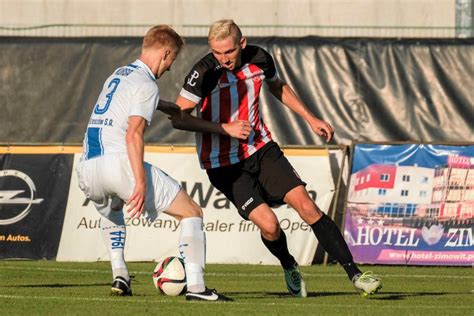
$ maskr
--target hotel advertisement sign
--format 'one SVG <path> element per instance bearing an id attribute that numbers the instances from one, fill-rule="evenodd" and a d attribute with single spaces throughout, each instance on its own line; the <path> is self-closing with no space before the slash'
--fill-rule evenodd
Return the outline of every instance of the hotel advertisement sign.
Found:
<path id="1" fill-rule="evenodd" d="M 471 266 L 474 262 L 474 241 L 473 234 L 474 212 L 474 145 L 458 146 L 415 144 L 391 145 L 367 144 L 357 144 L 354 148 L 352 166 L 349 182 L 344 221 L 344 234 L 356 262 L 363 263 L 421 265 L 438 265 Z"/>

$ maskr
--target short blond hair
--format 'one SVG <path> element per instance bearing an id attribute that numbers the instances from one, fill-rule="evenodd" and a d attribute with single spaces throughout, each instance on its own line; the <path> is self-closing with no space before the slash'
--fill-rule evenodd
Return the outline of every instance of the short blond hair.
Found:
<path id="1" fill-rule="evenodd" d="M 236 41 L 240 41 L 242 37 L 242 33 L 240 29 L 234 21 L 230 19 L 223 19 L 213 23 L 210 27 L 208 37 L 208 41 L 215 40 L 221 40 L 226 38 L 229 36 L 233 36 Z"/>
<path id="2" fill-rule="evenodd" d="M 156 25 L 147 31 L 146 35 L 144 37 L 142 45 L 142 50 L 144 50 L 155 46 L 160 47 L 164 47 L 166 46 L 172 48 L 177 52 L 179 52 L 184 44 L 182 37 L 173 29 L 167 25 Z"/>

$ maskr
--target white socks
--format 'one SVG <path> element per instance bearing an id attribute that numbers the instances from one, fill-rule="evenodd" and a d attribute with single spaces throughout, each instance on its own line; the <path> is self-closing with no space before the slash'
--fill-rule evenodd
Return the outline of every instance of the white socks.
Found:
<path id="1" fill-rule="evenodd" d="M 114 280 L 118 276 L 122 277 L 128 282 L 130 278 L 124 257 L 124 251 L 126 235 L 126 228 L 123 217 L 122 211 L 111 211 L 109 214 L 109 218 L 102 217 L 101 226 L 102 235 L 105 245 L 109 252 L 113 276 Z"/>
<path id="2" fill-rule="evenodd" d="M 203 223 L 202 218 L 198 217 L 183 218 L 180 223 L 181 227 L 181 231 L 179 239 L 179 251 L 184 261 L 187 280 L 187 290 L 191 292 L 201 292 L 205 290 L 204 274 L 205 260 L 205 234 L 203 230 Z"/>
<path id="3" fill-rule="evenodd" d="M 187 290 L 191 292 L 201 292 L 205 291 L 204 275 L 206 244 L 202 218 L 198 217 L 183 218 L 180 223 L 181 229 L 179 240 L 179 251 L 184 261 L 187 280 Z M 109 213 L 109 218 L 102 217 L 101 224 L 102 235 L 106 246 L 109 252 L 113 275 L 113 278 L 120 276 L 128 281 L 130 277 L 124 257 L 124 251 L 126 236 L 126 227 L 124 222 L 123 213 L 120 211 L 113 211 Z"/>

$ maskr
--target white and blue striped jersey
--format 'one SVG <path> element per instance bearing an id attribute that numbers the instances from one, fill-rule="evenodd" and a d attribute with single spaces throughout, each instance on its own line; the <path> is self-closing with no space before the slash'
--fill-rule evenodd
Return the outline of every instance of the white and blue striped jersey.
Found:
<path id="1" fill-rule="evenodd" d="M 113 73 L 105 82 L 102 90 L 94 107 L 88 124 L 87 129 L 83 143 L 84 158 L 85 160 L 111 153 L 126 153 L 127 149 L 125 137 L 128 127 L 128 120 L 130 116 L 140 116 L 146 119 L 149 125 L 159 100 L 159 91 L 155 81 L 155 76 L 147 65 L 138 59 L 127 66 L 116 69 Z"/>

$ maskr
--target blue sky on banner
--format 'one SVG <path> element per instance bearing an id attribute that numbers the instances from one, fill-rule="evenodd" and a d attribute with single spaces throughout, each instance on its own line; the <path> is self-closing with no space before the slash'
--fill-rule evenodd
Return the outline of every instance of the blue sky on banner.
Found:
<path id="1" fill-rule="evenodd" d="M 449 155 L 458 155 L 471 157 L 471 162 L 474 163 L 474 145 L 465 146 L 443 145 L 409 144 L 386 145 L 376 144 L 357 144 L 354 148 L 352 171 L 354 173 L 367 167 L 372 164 L 390 164 L 404 166 L 410 166 L 415 165 L 423 167 L 433 168 L 437 166 L 446 164 Z"/>

